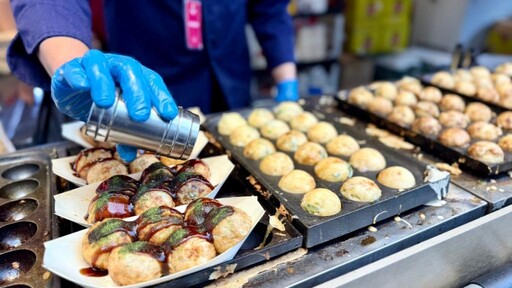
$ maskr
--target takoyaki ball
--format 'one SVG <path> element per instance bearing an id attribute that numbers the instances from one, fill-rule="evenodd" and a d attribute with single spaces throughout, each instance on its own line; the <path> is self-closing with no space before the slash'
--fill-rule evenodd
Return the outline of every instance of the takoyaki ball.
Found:
<path id="1" fill-rule="evenodd" d="M 416 95 L 413 93 L 409 91 L 405 90 L 400 90 L 395 99 L 395 105 L 399 106 L 403 105 L 404 106 L 412 106 L 416 105 L 418 101 Z"/>
<path id="2" fill-rule="evenodd" d="M 134 191 L 129 190 L 125 191 L 122 191 L 107 193 L 96 194 L 90 202 L 87 215 L 85 217 L 86 221 L 91 224 L 101 221 L 108 218 L 122 218 L 129 217 L 134 215 L 133 207 L 131 201 L 131 196 Z"/>
<path id="3" fill-rule="evenodd" d="M 448 72 L 444 71 L 442 71 L 435 73 L 432 77 L 431 82 L 435 85 L 448 89 L 453 89 L 455 85 L 455 80 L 453 76 Z"/>
<path id="4" fill-rule="evenodd" d="M 467 116 L 461 112 L 452 110 L 453 111 L 442 112 L 439 117 L 439 122 L 445 127 L 466 128 L 469 123 L 469 120 Z"/>
<path id="5" fill-rule="evenodd" d="M 155 188 L 148 184 L 145 184 L 140 186 L 138 191 L 132 198 L 131 200 L 133 204 L 134 210 L 135 215 L 140 215 L 151 208 L 161 206 L 175 207 L 175 202 L 170 191 L 164 188 Z"/>
<path id="6" fill-rule="evenodd" d="M 290 123 L 291 128 L 295 130 L 303 132 L 307 132 L 311 127 L 317 123 L 318 123 L 318 120 L 311 112 L 305 111 L 293 118 Z"/>
<path id="7" fill-rule="evenodd" d="M 403 167 L 399 166 L 393 166 L 385 169 L 380 172 L 377 177 L 377 181 L 383 185 L 390 188 L 397 189 L 406 189 L 414 187 L 416 183 L 414 176 L 409 170 Z"/>
<path id="8" fill-rule="evenodd" d="M 427 136 L 437 136 L 441 130 L 443 128 L 442 127 L 438 120 L 433 117 L 429 116 L 424 116 L 426 117 L 421 117 L 416 119 L 413 123 L 411 127 L 412 131 Z"/>
<path id="9" fill-rule="evenodd" d="M 360 176 L 356 176 L 351 178 L 344 182 L 340 189 L 342 196 L 350 200 L 358 202 L 372 202 L 378 200 L 381 196 L 382 192 L 378 185 L 373 181 L 365 177 Z"/>
<path id="10" fill-rule="evenodd" d="M 152 164 L 161 161 L 153 154 L 144 154 L 139 156 L 129 164 L 129 167 L 130 173 L 136 173 L 141 172 Z"/>
<path id="11" fill-rule="evenodd" d="M 478 102 L 475 102 L 468 104 L 466 108 L 465 113 L 469 118 L 471 122 L 482 121 L 489 122 L 492 118 L 492 110 L 486 105 Z"/>
<path id="12" fill-rule="evenodd" d="M 210 181 L 211 176 L 211 172 L 209 167 L 208 164 L 203 161 L 199 159 L 189 159 L 183 163 L 175 166 L 173 169 L 175 169 L 175 173 L 176 175 L 184 172 L 194 172 L 199 174 L 205 178 L 206 180 Z"/>
<path id="13" fill-rule="evenodd" d="M 468 148 L 467 152 L 469 156 L 477 160 L 487 163 L 493 164 L 502 163 L 504 160 L 504 153 L 500 146 L 494 142 L 486 141 L 478 141 L 473 144 Z"/>
<path id="14" fill-rule="evenodd" d="M 340 213 L 342 208 L 341 203 L 339 198 L 335 193 L 330 190 L 323 188 L 317 188 L 306 193 L 303 198 L 301 202 L 301 207 L 307 212 L 314 215 L 319 216 L 330 216 Z"/>
<path id="15" fill-rule="evenodd" d="M 397 93 L 398 93 L 396 85 L 390 82 L 384 82 L 382 83 L 376 87 L 375 92 L 375 96 L 380 97 L 393 101 L 396 97 Z"/>
<path id="16" fill-rule="evenodd" d="M 503 137 L 498 141 L 498 145 L 505 151 L 510 152 L 512 152 L 512 134 L 507 134 L 507 135 Z"/>
<path id="17" fill-rule="evenodd" d="M 93 165 L 89 170 L 87 174 L 87 178 L 86 179 L 88 184 L 99 182 L 103 181 L 115 175 L 128 175 L 128 170 L 124 164 L 119 161 L 115 159 L 109 159 L 97 163 Z"/>
<path id="18" fill-rule="evenodd" d="M 321 160 L 327 158 L 327 153 L 323 146 L 319 144 L 312 142 L 306 142 L 305 144 L 301 145 L 298 149 L 294 154 L 294 158 L 299 164 L 311 166 L 316 164 Z"/>
<path id="19" fill-rule="evenodd" d="M 119 219 L 107 219 L 103 221 L 96 223 L 91 227 L 89 229 L 82 240 L 82 255 L 85 261 L 90 265 L 97 268 L 104 269 L 108 269 L 108 259 L 112 248 L 125 243 L 132 243 L 135 239 L 135 230 L 132 223 L 123 221 Z"/>
<path id="20" fill-rule="evenodd" d="M 386 98 L 379 96 L 375 97 L 373 101 L 368 105 L 368 111 L 382 117 L 385 117 L 392 112 L 393 108 L 393 105 L 391 101 Z"/>
<path id="21" fill-rule="evenodd" d="M 123 192 L 124 195 L 126 191 L 127 192 L 131 192 L 130 196 L 133 196 L 138 188 L 139 182 L 129 176 L 125 175 L 115 175 L 104 181 L 100 183 L 96 189 L 96 194 L 108 193 L 119 192 Z"/>
<path id="22" fill-rule="evenodd" d="M 469 126 L 467 130 L 471 138 L 475 139 L 484 140 L 493 140 L 497 138 L 502 135 L 502 130 L 498 127 L 493 124 L 486 122 L 482 121 L 478 121 L 473 123 Z"/>
<path id="23" fill-rule="evenodd" d="M 512 111 L 507 111 L 499 114 L 496 120 L 496 124 L 500 127 L 507 130 L 511 130 L 512 128 Z"/>
<path id="24" fill-rule="evenodd" d="M 204 227 L 208 215 L 213 209 L 224 206 L 220 202 L 214 199 L 208 198 L 198 198 L 188 204 L 184 214 L 185 216 L 185 220 L 188 226 Z"/>
<path id="25" fill-rule="evenodd" d="M 171 182 L 171 195 L 174 195 L 178 202 L 182 205 L 187 204 L 200 197 L 204 197 L 212 192 L 215 188 L 210 182 L 201 175 L 197 173 L 193 172 L 182 172 L 177 175 Z"/>
<path id="26" fill-rule="evenodd" d="M 438 138 L 441 143 L 446 146 L 451 147 L 464 147 L 468 145 L 470 141 L 471 140 L 469 135 L 466 131 L 466 130 L 459 128 L 448 128 L 444 130 L 443 130 L 439 136 Z"/>
<path id="27" fill-rule="evenodd" d="M 467 81 L 457 81 L 454 90 L 462 94 L 470 96 L 474 96 L 475 95 L 477 91 L 477 87 L 471 82 Z"/>
<path id="28" fill-rule="evenodd" d="M 397 84 L 399 88 L 413 93 L 413 94 L 418 95 L 422 92 L 421 91 L 423 88 L 420 82 L 415 79 L 411 81 L 403 81 L 403 79 L 397 83 Z"/>
<path id="29" fill-rule="evenodd" d="M 390 122 L 392 122 L 401 126 L 408 126 L 412 124 L 415 119 L 415 115 L 413 111 L 410 107 L 406 106 L 396 106 L 391 113 L 387 118 Z"/>
<path id="30" fill-rule="evenodd" d="M 495 86 L 502 85 L 504 85 L 512 83 L 511 78 L 510 76 L 502 73 L 493 73 L 491 77 L 492 77 L 492 80 Z"/>
<path id="31" fill-rule="evenodd" d="M 326 143 L 330 141 L 335 138 L 338 134 L 338 133 L 335 127 L 330 123 L 323 121 L 321 121 L 311 127 L 307 132 L 307 136 L 309 140 L 318 143 Z"/>
<path id="32" fill-rule="evenodd" d="M 244 125 L 237 128 L 229 135 L 230 141 L 232 145 L 240 147 L 244 147 L 249 143 L 254 140 L 260 138 L 260 135 L 257 129 L 253 127 L 248 125 Z"/>
<path id="33" fill-rule="evenodd" d="M 166 255 L 164 249 L 156 245 L 147 242 L 140 241 L 122 245 L 115 248 L 111 251 L 108 261 L 108 274 L 115 283 L 119 285 L 127 285 L 134 284 L 160 278 L 166 271 L 162 271 L 162 266 L 167 265 L 166 260 Z"/>
<path id="34" fill-rule="evenodd" d="M 219 254 L 228 250 L 234 246 L 248 235 L 252 227 L 252 218 L 244 211 L 235 207 L 225 206 L 224 207 L 216 208 L 209 213 L 207 221 L 208 221 L 208 226 L 214 227 L 211 231 L 215 248 Z"/>
<path id="35" fill-rule="evenodd" d="M 500 98 L 500 96 L 498 92 L 493 87 L 489 88 L 478 88 L 477 93 L 477 98 L 487 102 L 495 103 L 499 102 Z"/>
<path id="36" fill-rule="evenodd" d="M 260 128 L 260 132 L 263 137 L 274 140 L 278 138 L 282 135 L 290 131 L 290 129 L 286 123 L 281 120 L 271 120 Z"/>
<path id="37" fill-rule="evenodd" d="M 163 244 L 173 232 L 181 228 L 184 223 L 183 220 L 183 216 L 179 211 L 167 206 L 157 206 L 147 210 L 139 216 L 136 221 L 137 225 L 137 233 L 139 241 L 147 241 L 153 244 L 158 245 Z"/>
<path id="38" fill-rule="evenodd" d="M 361 172 L 374 171 L 380 171 L 386 167 L 386 161 L 384 157 L 377 149 L 371 148 L 366 147 L 359 150 L 352 154 L 349 161 L 352 166 Z"/>
<path id="39" fill-rule="evenodd" d="M 474 79 L 485 78 L 489 78 L 491 77 L 491 73 L 489 69 L 483 66 L 475 66 L 469 69 L 469 70 L 472 75 Z"/>
<path id="40" fill-rule="evenodd" d="M 320 161 L 315 165 L 314 169 L 316 176 L 323 180 L 330 182 L 342 182 L 351 177 L 353 173 L 353 170 L 349 163 L 341 159 L 334 157 L 329 157 Z"/>
<path id="41" fill-rule="evenodd" d="M 168 166 L 173 166 L 181 164 L 186 161 L 181 159 L 176 159 L 168 157 L 160 156 L 160 161 L 161 161 L 163 165 Z"/>
<path id="42" fill-rule="evenodd" d="M 496 72 L 505 74 L 506 75 L 510 77 L 512 77 L 512 62 L 501 63 L 496 69 Z"/>
<path id="43" fill-rule="evenodd" d="M 453 110 L 463 112 L 466 106 L 464 101 L 460 96 L 452 94 L 446 94 L 441 100 L 440 104 L 439 102 L 439 107 L 441 111 L 449 111 Z"/>
<path id="44" fill-rule="evenodd" d="M 456 81 L 462 81 L 471 82 L 473 81 L 473 77 L 472 75 L 468 70 L 464 69 L 457 69 L 454 77 Z"/>
<path id="45" fill-rule="evenodd" d="M 273 114 L 270 110 L 263 108 L 257 108 L 252 111 L 248 117 L 247 122 L 248 120 L 249 126 L 250 125 L 256 128 L 259 128 L 268 122 L 275 119 L 274 115 Z"/>
<path id="46" fill-rule="evenodd" d="M 171 234 L 171 235 L 164 245 L 172 247 L 172 251 L 168 257 L 168 262 L 170 270 L 174 272 L 179 272 L 205 263 L 212 259 L 216 256 L 216 252 L 214 244 L 211 243 L 206 235 L 198 233 L 191 228 L 181 228 Z"/>
<path id="47" fill-rule="evenodd" d="M 326 147 L 328 152 L 331 154 L 339 156 L 350 156 L 356 151 L 360 149 L 360 146 L 356 140 L 352 137 L 348 135 L 340 135 L 335 138 L 329 142 L 327 143 Z"/>
<path id="48" fill-rule="evenodd" d="M 307 142 L 307 138 L 304 134 L 304 133 L 294 130 L 293 130 L 281 136 L 277 139 L 276 144 L 277 148 L 283 151 L 290 152 L 295 152 L 298 148 L 298 147 Z"/>
<path id="49" fill-rule="evenodd" d="M 244 148 L 244 157 L 248 158 L 252 160 L 258 160 L 266 156 L 275 152 L 276 150 L 273 144 L 268 140 L 264 138 L 260 138 L 252 141 Z"/>
<path id="50" fill-rule="evenodd" d="M 308 173 L 302 170 L 293 170 L 285 175 L 279 180 L 278 186 L 284 191 L 290 193 L 299 194 L 303 194 L 314 189 L 316 187 L 316 183 L 313 177 Z"/>
<path id="51" fill-rule="evenodd" d="M 512 110 L 512 95 L 505 97 L 501 97 L 499 103 L 499 105 L 507 109 Z"/>
<path id="52" fill-rule="evenodd" d="M 430 86 L 423 88 L 423 89 L 419 95 L 418 98 L 419 96 L 420 101 L 427 101 L 431 102 L 438 103 L 440 102 L 442 98 L 442 94 L 440 90 L 438 88 L 431 86 Z"/>
<path id="53" fill-rule="evenodd" d="M 473 82 L 474 83 L 477 89 L 477 93 L 478 93 L 478 89 L 493 89 L 494 87 L 493 81 L 489 78 L 483 78 L 479 79 L 475 79 Z"/>
<path id="54" fill-rule="evenodd" d="M 88 174 L 89 169 L 93 166 L 93 164 L 103 159 L 112 159 L 114 154 L 113 150 L 101 148 L 92 148 L 90 149 L 86 149 L 81 151 L 77 156 L 73 166 L 73 170 L 78 174 L 81 179 L 86 179 Z"/>
<path id="55" fill-rule="evenodd" d="M 283 102 L 278 105 L 278 106 L 274 108 L 274 112 L 277 118 L 277 119 L 288 122 L 303 112 L 303 108 L 297 103 L 295 102 L 289 101 L 287 102 Z"/>
<path id="56" fill-rule="evenodd" d="M 152 164 L 142 172 L 141 177 L 141 182 L 142 184 L 159 183 L 172 180 L 174 177 L 174 175 L 171 169 L 160 162 L 157 162 Z"/>
<path id="57" fill-rule="evenodd" d="M 417 117 L 422 117 L 427 116 L 438 117 L 440 112 L 438 107 L 435 103 L 427 101 L 422 101 L 418 102 L 414 109 L 415 112 Z"/>
<path id="58" fill-rule="evenodd" d="M 218 132 L 223 135 L 229 135 L 237 128 L 241 126 L 247 125 L 246 121 L 239 113 L 235 112 L 230 112 L 228 113 L 224 113 L 221 117 L 218 123 Z"/>
<path id="59" fill-rule="evenodd" d="M 294 164 L 291 158 L 287 155 L 281 152 L 276 152 L 271 154 L 264 157 L 260 163 L 260 169 L 264 174 L 272 176 L 280 176 L 284 175 L 288 173 L 294 169 Z"/>
<path id="60" fill-rule="evenodd" d="M 362 87 L 358 87 L 351 90 L 348 97 L 348 103 L 355 105 L 361 108 L 366 109 L 371 102 L 374 98 L 374 95 L 368 90 L 364 87 L 360 86 Z"/>

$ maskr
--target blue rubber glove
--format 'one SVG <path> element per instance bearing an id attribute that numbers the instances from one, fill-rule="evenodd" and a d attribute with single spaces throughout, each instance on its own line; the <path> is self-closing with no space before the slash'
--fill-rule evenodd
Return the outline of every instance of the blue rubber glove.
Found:
<path id="1" fill-rule="evenodd" d="M 90 50 L 83 57 L 74 59 L 66 63 L 58 69 L 53 76 L 51 85 L 52 93 L 52 98 L 59 110 L 71 117 L 86 122 L 93 102 L 101 108 L 107 108 L 113 105 L 115 100 L 115 85 L 121 87 L 124 100 L 126 104 L 129 116 L 133 121 L 144 122 L 149 118 L 153 105 L 162 119 L 169 121 L 176 117 L 178 113 L 178 109 L 162 78 L 154 71 L 144 66 L 132 58 L 126 56 L 103 53 L 97 50 Z M 125 161 L 129 162 L 134 160 L 137 152 L 136 148 L 118 145 L 118 151 L 121 158 Z"/>
<path id="2" fill-rule="evenodd" d="M 296 101 L 299 99 L 298 86 L 298 81 L 296 80 L 286 80 L 279 83 L 278 82 L 277 89 L 277 94 L 276 98 L 275 98 L 277 102 L 290 101 Z"/>

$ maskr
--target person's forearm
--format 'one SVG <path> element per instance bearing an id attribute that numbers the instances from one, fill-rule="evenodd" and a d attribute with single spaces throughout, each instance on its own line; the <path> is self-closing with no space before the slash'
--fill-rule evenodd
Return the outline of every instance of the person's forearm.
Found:
<path id="1" fill-rule="evenodd" d="M 0 32 L 16 30 L 16 26 L 15 22 L 10 5 L 9 1 L 7 0 L 0 0 Z"/>
<path id="2" fill-rule="evenodd" d="M 272 75 L 276 83 L 278 83 L 287 80 L 293 80 L 297 78 L 297 71 L 295 63 L 289 62 L 278 65 L 272 71 Z"/>
<path id="3" fill-rule="evenodd" d="M 52 76 L 58 68 L 62 66 L 65 63 L 75 58 L 83 56 L 89 49 L 82 41 L 69 37 L 52 37 L 47 39 L 46 39 L 40 43 L 37 53 L 39 59 L 49 75 Z"/>

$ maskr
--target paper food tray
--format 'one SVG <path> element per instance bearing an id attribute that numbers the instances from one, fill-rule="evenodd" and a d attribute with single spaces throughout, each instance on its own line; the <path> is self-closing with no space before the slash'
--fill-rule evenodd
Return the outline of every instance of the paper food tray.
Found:
<path id="1" fill-rule="evenodd" d="M 45 251 L 43 261 L 43 267 L 55 274 L 79 285 L 85 287 L 118 287 L 109 276 L 99 277 L 91 277 L 80 274 L 80 269 L 90 267 L 83 258 L 81 250 L 82 244 L 82 240 L 88 229 L 85 229 L 78 232 L 50 241 L 44 243 Z M 247 236 L 233 247 L 204 264 L 182 271 L 149 281 L 121 287 L 142 287 L 151 286 L 169 281 L 233 259 L 247 237 Z M 236 207 L 245 211 L 251 217 L 252 223 L 251 232 L 265 212 L 259 203 L 256 196 L 249 196 L 247 197 L 237 197 L 218 199 L 222 204 Z M 184 211 L 186 207 L 184 206 L 177 208 L 180 212 Z"/>
<path id="2" fill-rule="evenodd" d="M 55 202 L 55 214 L 61 217 L 69 220 L 86 227 L 91 226 L 84 218 L 88 211 L 88 207 L 90 202 L 96 194 L 96 189 L 101 182 L 96 183 L 80 187 L 54 196 Z M 211 173 L 211 184 L 215 186 L 215 189 L 205 197 L 210 198 L 214 198 L 232 171 L 234 167 L 233 163 L 229 160 L 227 155 L 223 155 L 219 156 L 211 157 L 201 159 L 209 166 Z M 133 174 L 134 179 L 140 179 L 141 173 Z"/>
<path id="3" fill-rule="evenodd" d="M 75 176 L 72 166 L 77 156 L 71 156 L 52 160 L 52 172 L 57 175 L 78 186 L 82 186 L 87 184 L 85 180 L 79 177 Z M 190 157 L 188 158 L 193 159 L 197 157 L 209 141 L 202 131 L 199 131 L 198 137 Z M 130 174 L 130 176 L 134 176 L 136 174 Z"/>
<path id="4" fill-rule="evenodd" d="M 61 133 L 62 137 L 81 146 L 85 148 L 93 148 L 93 146 L 84 139 L 80 130 L 84 126 L 85 122 L 80 121 L 71 122 L 62 124 L 61 129 Z M 205 121 L 205 116 L 198 107 L 192 107 L 187 109 L 191 112 L 198 115 L 200 119 L 200 125 Z"/>

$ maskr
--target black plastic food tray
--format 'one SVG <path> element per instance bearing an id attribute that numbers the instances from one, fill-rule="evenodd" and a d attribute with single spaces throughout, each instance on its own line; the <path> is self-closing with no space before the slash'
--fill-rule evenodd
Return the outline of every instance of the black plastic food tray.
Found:
<path id="1" fill-rule="evenodd" d="M 388 167 L 397 165 L 406 167 L 415 175 L 417 186 L 411 189 L 402 192 L 379 185 L 382 190 L 382 197 L 374 203 L 360 203 L 344 199 L 339 192 L 342 183 L 333 184 L 316 178 L 312 166 L 306 166 L 295 163 L 295 168 L 304 170 L 314 176 L 318 187 L 328 188 L 337 194 L 342 202 L 342 211 L 336 215 L 327 217 L 321 217 L 310 214 L 303 210 L 300 205 L 303 195 L 286 193 L 278 187 L 279 177 L 268 176 L 262 173 L 259 168 L 260 161 L 254 161 L 243 157 L 243 148 L 233 146 L 229 142 L 229 137 L 221 135 L 217 132 L 217 124 L 222 114 L 210 115 L 204 125 L 223 146 L 232 153 L 232 157 L 238 162 L 264 186 L 276 199 L 278 203 L 284 205 L 287 211 L 293 215 L 293 223 L 304 236 L 304 247 L 311 247 L 344 235 L 361 228 L 371 225 L 375 222 L 394 216 L 402 212 L 419 206 L 435 198 L 441 192 L 433 186 L 439 187 L 442 182 L 443 189 L 447 189 L 449 176 L 435 183 L 424 183 L 423 176 L 426 166 L 414 158 L 387 147 L 364 133 L 364 131 L 359 131 L 348 125 L 341 124 L 336 116 L 337 111 L 329 114 L 314 110 L 313 107 L 305 107 L 306 110 L 312 111 L 320 119 L 334 124 L 340 134 L 345 133 L 352 136 L 357 140 L 366 142 L 361 147 L 372 147 L 380 151 L 386 159 Z M 354 176 L 364 176 L 374 180 L 376 179 L 377 172 L 370 172 L 362 173 L 354 170 Z M 237 111 L 247 118 L 252 109 L 245 109 Z M 292 159 L 294 153 L 287 153 Z M 346 157 L 340 157 L 347 161 Z"/>
<path id="2" fill-rule="evenodd" d="M 443 94 L 453 94 L 458 95 L 462 97 L 467 101 L 472 102 L 480 102 L 485 104 L 489 106 L 494 112 L 499 113 L 509 110 L 507 108 L 500 105 L 500 104 L 482 100 L 482 99 L 478 98 L 475 96 L 470 96 L 451 89 L 447 89 L 440 86 L 432 83 L 431 81 L 433 74 L 427 74 L 422 76 L 419 80 L 423 86 L 433 86 L 439 89 Z"/>
<path id="3" fill-rule="evenodd" d="M 52 287 L 53 276 L 42 267 L 43 255 L 44 251 L 43 242 L 54 238 L 56 231 L 52 217 L 53 196 L 55 189 L 55 179 L 51 173 L 51 163 L 49 155 L 45 153 L 22 152 L 0 157 L 0 286 L 13 285 L 8 287 Z"/>
<path id="4" fill-rule="evenodd" d="M 443 159 L 448 162 L 457 162 L 460 168 L 464 170 L 472 173 L 478 176 L 488 176 L 495 175 L 512 170 L 512 153 L 505 152 L 504 162 L 497 164 L 489 164 L 472 158 L 466 155 L 466 149 L 445 146 L 434 137 L 430 137 L 414 132 L 408 128 L 393 123 L 384 118 L 351 104 L 346 101 L 346 97 L 350 91 L 342 91 L 337 98 L 340 108 L 350 114 L 355 115 L 363 120 L 376 124 L 378 126 L 389 130 L 404 137 L 408 141 L 420 147 L 424 150 L 433 154 L 439 158 Z M 471 140 L 471 144 L 479 140 Z"/>

